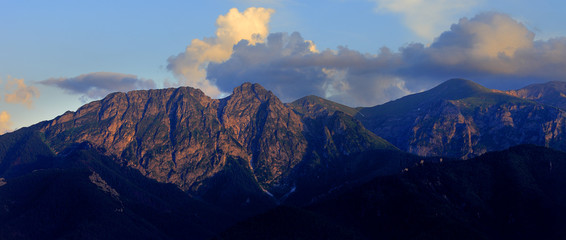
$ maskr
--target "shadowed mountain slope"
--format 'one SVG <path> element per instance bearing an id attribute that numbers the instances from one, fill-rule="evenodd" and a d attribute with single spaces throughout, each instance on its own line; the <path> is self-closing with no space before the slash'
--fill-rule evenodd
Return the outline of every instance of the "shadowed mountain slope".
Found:
<path id="1" fill-rule="evenodd" d="M 564 111 L 556 108 L 488 89 L 469 80 L 453 79 L 447 81 L 432 89 L 424 92 L 411 95 L 380 105 L 368 108 L 362 108 L 356 116 L 368 129 L 405 151 L 424 156 L 447 156 L 463 158 L 468 158 L 480 155 L 489 151 L 502 150 L 516 145 L 528 143 L 560 149 L 566 149 L 564 134 L 566 115 Z"/>
<path id="2" fill-rule="evenodd" d="M 566 222 L 566 195 L 563 190 L 566 186 L 566 153 L 532 145 L 520 145 L 504 151 L 489 153 L 470 160 L 438 163 L 426 163 L 412 167 L 402 174 L 378 177 L 363 185 L 338 191 L 303 209 L 289 209 L 282 207 L 240 223 L 219 236 L 223 239 L 243 239 L 247 236 L 254 239 L 256 229 L 278 229 L 271 232 L 260 231 L 262 238 L 269 239 L 282 239 L 281 236 L 299 236 L 294 239 L 324 239 L 328 237 L 322 229 L 333 229 L 333 236 L 363 239 L 564 239 L 566 232 L 563 227 Z M 311 219 L 299 227 L 293 224 L 301 219 Z M 287 223 L 281 223 L 283 218 Z"/>
<path id="3" fill-rule="evenodd" d="M 139 172 L 129 168 L 120 166 L 111 157 L 105 156 L 88 142 L 73 144 L 66 148 L 59 156 L 51 158 L 51 168 L 37 170 L 19 177 L 6 179 L 4 185 L 0 186 L 0 203 L 3 207 L 0 211 L 0 239 L 175 239 L 207 239 L 233 222 L 235 218 L 218 210 L 213 206 L 192 197 L 181 191 L 174 185 L 160 183 L 142 176 Z"/>
<path id="4" fill-rule="evenodd" d="M 553 81 L 549 82 L 540 84 L 533 84 L 520 89 L 516 90 L 505 91 L 505 93 L 518 97 L 531 100 L 545 104 L 550 106 L 554 106 L 562 109 L 566 109 L 566 82 Z"/>

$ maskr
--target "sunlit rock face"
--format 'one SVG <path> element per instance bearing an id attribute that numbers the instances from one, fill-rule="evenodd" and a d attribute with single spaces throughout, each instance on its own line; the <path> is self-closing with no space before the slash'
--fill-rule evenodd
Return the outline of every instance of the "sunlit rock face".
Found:
<path id="1" fill-rule="evenodd" d="M 257 183 L 254 187 L 266 192 L 283 193 L 290 191 L 295 183 L 291 177 L 300 162 L 313 156 L 321 156 L 325 159 L 334 159 L 371 149 L 396 149 L 392 145 L 365 129 L 358 121 L 343 113 L 314 114 L 307 111 L 296 111 L 293 106 L 284 104 L 271 92 L 256 84 L 247 83 L 235 88 L 232 95 L 223 99 L 212 99 L 199 90 L 188 87 L 110 94 L 106 98 L 85 105 L 75 112 L 68 112 L 45 124 L 40 130 L 55 152 L 60 152 L 69 143 L 87 141 L 106 150 L 108 154 L 116 156 L 123 164 L 138 170 L 144 175 L 162 182 L 172 183 L 187 191 L 196 192 L 208 189 L 201 186 L 220 181 L 213 178 L 220 173 L 227 174 L 227 161 L 235 161 L 249 172 L 240 177 Z M 320 143 L 319 137 L 325 137 L 325 143 Z"/>

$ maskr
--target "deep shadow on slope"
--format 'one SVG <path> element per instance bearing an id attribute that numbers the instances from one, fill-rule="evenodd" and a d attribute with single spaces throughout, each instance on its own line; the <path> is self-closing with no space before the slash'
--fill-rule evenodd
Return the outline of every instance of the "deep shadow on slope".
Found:
<path id="1" fill-rule="evenodd" d="M 162 184 L 141 175 L 138 171 L 119 166 L 109 157 L 102 155 L 88 143 L 73 145 L 53 160 L 54 166 L 49 169 L 37 170 L 25 175 L 7 180 L 7 184 L 0 187 L 0 203 L 3 207 L 0 211 L 0 239 L 181 239 L 204 239 L 209 238 L 232 222 L 235 218 L 219 211 L 207 204 L 191 197 L 171 184 Z M 96 178 L 99 185 L 94 183 Z"/>
<path id="2" fill-rule="evenodd" d="M 44 143 L 41 135 L 37 130 L 37 125 L 34 127 L 23 128 L 17 131 L 1 135 L 0 142 L 0 176 L 7 178 L 17 177 L 30 172 L 36 169 L 46 168 L 51 166 L 53 164 L 52 160 L 55 155 L 51 150 L 48 145 Z"/>
<path id="3" fill-rule="evenodd" d="M 349 236 L 364 236 L 370 239 L 563 239 L 566 235 L 566 192 L 566 153 L 532 145 L 521 145 L 504 151 L 491 153 L 466 161 L 458 161 L 433 164 L 425 163 L 398 175 L 378 177 L 361 186 L 341 190 L 302 210 L 288 211 L 283 207 L 237 225 L 221 235 L 225 239 L 240 239 L 247 234 L 253 236 L 254 229 L 271 229 L 273 223 L 284 219 L 290 223 L 309 216 L 313 220 L 298 228 L 293 224 L 283 224 L 279 230 L 270 235 L 265 235 L 266 238 L 277 238 L 281 232 L 290 239 L 324 239 L 322 229 L 348 229 Z"/>

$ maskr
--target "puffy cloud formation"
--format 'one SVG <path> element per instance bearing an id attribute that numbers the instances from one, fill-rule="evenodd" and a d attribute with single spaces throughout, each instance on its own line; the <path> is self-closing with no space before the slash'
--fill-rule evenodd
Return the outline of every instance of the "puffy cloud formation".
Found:
<path id="1" fill-rule="evenodd" d="M 451 20 L 454 17 L 477 4 L 477 0 L 374 0 L 377 4 L 377 11 L 380 12 L 386 11 L 401 14 L 403 17 L 405 24 L 414 32 L 421 37 L 432 40 L 438 32 L 440 25 Z"/>
<path id="2" fill-rule="evenodd" d="M 565 80 L 566 74 L 566 38 L 560 38 L 543 41 L 534 41 L 534 33 L 530 31 L 522 24 L 505 14 L 491 12 L 480 14 L 471 19 L 463 18 L 456 24 L 452 25 L 451 30 L 443 33 L 432 43 L 430 47 L 426 47 L 421 44 L 412 44 L 400 50 L 403 64 L 397 73 L 407 76 L 425 75 L 433 77 L 455 77 L 459 76 L 486 81 L 493 79 L 513 81 L 519 81 L 523 79 L 530 79 L 536 81 Z"/>
<path id="3" fill-rule="evenodd" d="M 234 51 L 227 61 L 208 64 L 207 77 L 213 81 L 221 91 L 228 92 L 243 81 L 257 82 L 272 90 L 285 101 L 290 101 L 309 94 L 317 95 L 352 106 L 370 106 L 394 99 L 412 92 L 424 90 L 450 78 L 460 77 L 472 79 L 490 87 L 499 87 L 494 83 L 499 83 L 503 86 L 521 86 L 526 83 L 521 80 L 535 81 L 566 80 L 566 38 L 559 38 L 542 41 L 534 41 L 534 34 L 523 25 L 505 14 L 490 12 L 480 14 L 470 19 L 464 18 L 452 26 L 450 30 L 443 33 L 429 46 L 421 44 L 410 44 L 396 52 L 383 47 L 377 55 L 365 54 L 341 46 L 336 50 L 313 51 L 311 41 L 305 41 L 298 32 L 293 34 L 275 33 L 269 35 L 266 42 L 253 45 L 246 41 L 242 41 L 234 46 Z"/>
<path id="4" fill-rule="evenodd" d="M 232 8 L 226 15 L 219 16 L 216 22 L 216 35 L 210 38 L 198 39 L 193 39 L 184 52 L 169 58 L 167 68 L 174 73 L 179 80 L 179 84 L 183 85 L 187 85 L 201 89 L 210 96 L 219 96 L 221 93 L 217 87 L 206 78 L 206 68 L 210 62 L 222 62 L 230 58 L 234 44 L 246 39 L 246 43 L 252 45 L 263 42 L 269 32 L 268 25 L 271 15 L 275 10 L 263 8 L 248 8 L 243 12 L 239 12 L 236 8 Z"/>
<path id="5" fill-rule="evenodd" d="M 1 111 L 3 112 L 0 112 L 0 135 L 12 130 L 11 129 L 12 123 L 10 119 L 10 115 L 5 111 Z"/>
<path id="6" fill-rule="evenodd" d="M 320 52 L 313 51 L 313 42 L 305 41 L 300 34 L 296 32 L 290 35 L 283 33 L 276 33 L 270 34 L 265 43 L 251 45 L 243 40 L 234 47 L 234 52 L 229 60 L 222 63 L 211 63 L 208 67 L 208 78 L 214 80 L 219 88 L 223 91 L 229 91 L 242 82 L 248 81 L 260 83 L 280 97 L 284 101 L 291 101 L 309 94 L 313 94 L 351 105 L 369 105 L 381 102 L 407 94 L 403 81 L 390 73 L 379 71 L 385 69 L 396 62 L 386 56 L 378 57 L 362 54 L 356 51 L 341 47 L 337 51 L 327 50 Z"/>
<path id="7" fill-rule="evenodd" d="M 128 74 L 105 72 L 95 72 L 81 75 L 69 78 L 52 78 L 39 82 L 46 85 L 56 86 L 72 94 L 82 94 L 83 100 L 101 98 L 112 92 L 122 91 L 123 92 L 133 90 L 155 88 L 155 83 L 151 80 L 138 78 L 137 76 Z"/>
<path id="8" fill-rule="evenodd" d="M 471 21 L 466 18 L 461 19 L 458 24 L 453 25 L 450 31 L 443 33 L 434 44 L 433 48 L 441 48 L 454 47 L 466 49 L 469 51 L 468 55 L 481 58 L 484 57 L 498 57 L 501 53 L 512 58 L 516 51 L 520 49 L 530 48 L 533 44 L 534 34 L 527 29 L 521 24 L 517 22 L 508 16 L 494 13 L 484 13 L 477 16 Z"/>
<path id="9" fill-rule="evenodd" d="M 28 86 L 24 83 L 24 79 L 15 79 L 9 78 L 6 85 L 6 91 L 9 92 L 5 94 L 4 100 L 8 103 L 24 104 L 27 108 L 32 108 L 33 104 L 33 99 L 39 97 L 40 93 L 38 89 L 34 86 Z"/>

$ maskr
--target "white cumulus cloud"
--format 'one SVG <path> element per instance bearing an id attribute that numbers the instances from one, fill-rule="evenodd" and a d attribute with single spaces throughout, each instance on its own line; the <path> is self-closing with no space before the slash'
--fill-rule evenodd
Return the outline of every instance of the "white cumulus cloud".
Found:
<path id="1" fill-rule="evenodd" d="M 395 52 L 383 47 L 377 55 L 364 53 L 343 47 L 336 50 L 312 51 L 310 41 L 305 41 L 299 33 L 271 33 L 265 42 L 252 45 L 242 42 L 234 46 L 234 51 L 229 59 L 220 63 L 211 63 L 207 69 L 207 77 L 214 80 L 217 87 L 223 91 L 229 91 L 240 83 L 247 81 L 260 83 L 272 91 L 284 101 L 291 101 L 310 94 L 321 96 L 351 106 L 371 106 L 431 87 L 450 78 L 469 78 L 491 87 L 512 86 L 524 86 L 525 83 L 566 80 L 566 38 L 534 41 L 534 34 L 521 23 L 506 14 L 494 12 L 480 13 L 472 18 L 463 18 L 437 37 L 430 45 L 416 43 L 408 45 Z"/>
<path id="2" fill-rule="evenodd" d="M 248 44 L 252 45 L 263 42 L 269 33 L 268 23 L 275 10 L 263 8 L 256 8 L 252 7 L 240 12 L 236 8 L 230 9 L 226 15 L 222 15 L 217 18 L 216 25 L 217 29 L 214 37 L 192 40 L 183 53 L 169 58 L 167 68 L 174 73 L 179 80 L 179 85 L 186 85 L 199 88 L 205 92 L 208 96 L 219 96 L 221 93 L 214 83 L 206 78 L 206 68 L 210 62 L 220 63 L 230 58 L 234 45 L 243 40 L 246 40 Z"/>

